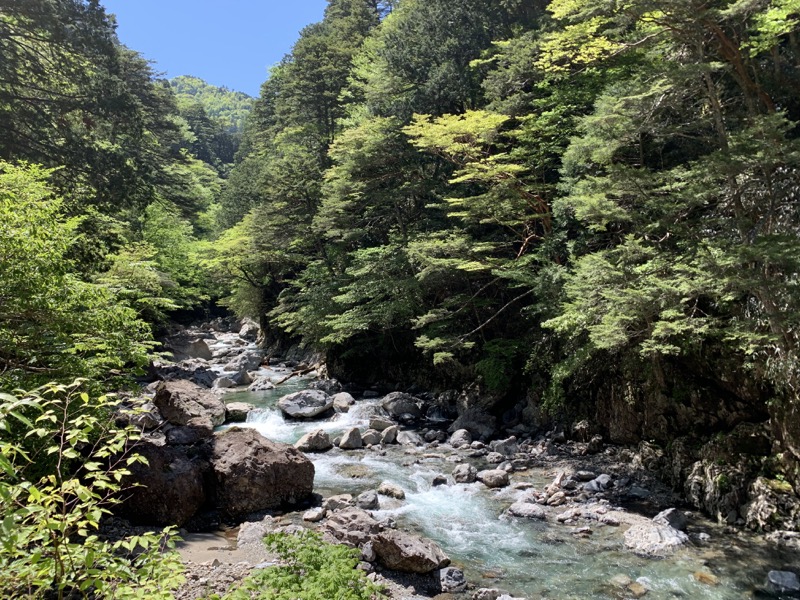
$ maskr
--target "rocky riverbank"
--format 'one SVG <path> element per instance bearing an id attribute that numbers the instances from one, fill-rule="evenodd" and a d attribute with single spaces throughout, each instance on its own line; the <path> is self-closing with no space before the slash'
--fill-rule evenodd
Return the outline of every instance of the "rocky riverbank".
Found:
<path id="1" fill-rule="evenodd" d="M 609 445 L 585 423 L 539 433 L 520 423 L 501 433 L 493 420 L 463 401 L 466 393 L 418 394 L 346 388 L 334 380 L 317 379 L 304 384 L 314 389 L 284 394 L 275 405 L 283 426 L 300 428 L 291 446 L 268 440 L 255 431 L 264 413 L 237 401 L 239 390 L 250 390 L 255 397 L 300 376 L 320 375 L 314 366 L 269 356 L 255 344 L 255 329 L 222 322 L 213 327 L 182 332 L 169 341 L 178 362 L 154 364 L 153 374 L 160 379 L 148 387 L 149 402 L 122 417 L 146 429 L 144 452 L 152 467 L 135 474 L 146 486 L 125 503 L 122 514 L 144 523 L 185 525 L 183 551 L 189 575 L 181 599 L 224 590 L 252 569 L 272 561 L 260 541 L 265 532 L 303 526 L 321 531 L 328 541 L 359 547 L 363 559 L 361 567 L 399 598 L 431 597 L 443 593 L 478 598 L 500 598 L 502 588 L 467 580 L 461 568 L 448 566 L 450 558 L 433 542 L 398 525 L 386 511 L 403 514 L 406 493 L 415 493 L 389 480 L 350 494 L 313 495 L 314 464 L 330 465 L 321 456 L 348 457 L 367 466 L 374 459 L 396 461 L 400 467 L 437 465 L 426 485 L 458 494 L 466 488 L 502 502 L 501 520 L 549 528 L 545 535 L 579 544 L 594 537 L 611 541 L 635 556 L 659 557 L 707 547 L 712 537 L 735 534 L 747 521 L 737 512 L 726 531 L 714 530 L 696 513 L 678 510 L 684 500 L 656 476 L 664 461 L 665 453 L 651 443 L 628 449 Z M 621 571 L 604 580 L 613 595 L 634 596 L 658 593 L 649 581 Z M 702 565 L 692 572 L 694 585 L 717 586 L 720 576 Z M 235 538 L 199 532 L 227 524 L 244 523 Z M 772 533 L 774 542 L 790 548 L 799 541 L 791 531 Z M 792 583 L 787 564 L 775 564 L 771 571 L 788 573 L 781 581 Z M 354 479 L 364 476 L 351 462 Z M 757 588 L 766 594 L 770 588 L 766 581 Z M 244 420 L 244 430 L 230 426 Z"/>

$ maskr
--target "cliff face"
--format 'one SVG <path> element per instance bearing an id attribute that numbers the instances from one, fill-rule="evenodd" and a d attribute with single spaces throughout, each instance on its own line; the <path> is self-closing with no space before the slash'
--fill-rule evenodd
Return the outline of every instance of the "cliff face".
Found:
<path id="1" fill-rule="evenodd" d="M 604 356 L 605 369 L 592 370 L 594 377 L 571 380 L 568 392 L 567 420 L 585 419 L 610 443 L 638 446 L 641 453 L 656 457 L 648 466 L 655 470 L 693 505 L 721 521 L 764 531 L 800 528 L 800 411 L 795 401 L 775 398 L 771 391 L 754 385 L 747 372 L 720 358 L 650 362 L 637 358 L 626 357 L 615 361 Z"/>

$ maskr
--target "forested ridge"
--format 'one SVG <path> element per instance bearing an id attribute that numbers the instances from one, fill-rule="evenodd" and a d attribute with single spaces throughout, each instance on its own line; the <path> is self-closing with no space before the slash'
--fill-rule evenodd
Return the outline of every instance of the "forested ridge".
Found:
<path id="1" fill-rule="evenodd" d="M 725 436 L 744 424 L 757 424 L 767 447 L 743 471 L 742 486 L 757 475 L 800 489 L 800 366 L 798 359 L 800 228 L 800 0 L 329 0 L 322 22 L 309 25 L 252 100 L 190 76 L 160 81 L 144 58 L 118 42 L 114 20 L 96 0 L 0 0 L 0 388 L 4 402 L 0 422 L 7 487 L 13 485 L 33 443 L 18 429 L 34 418 L 19 407 L 51 392 L 13 392 L 82 377 L 91 396 L 127 386 L 146 366 L 169 322 L 186 322 L 225 310 L 258 320 L 275 348 L 295 344 L 325 353 L 330 376 L 359 384 L 470 390 L 446 409 L 498 424 L 549 427 L 586 418 L 609 441 L 699 449 L 711 435 Z"/>

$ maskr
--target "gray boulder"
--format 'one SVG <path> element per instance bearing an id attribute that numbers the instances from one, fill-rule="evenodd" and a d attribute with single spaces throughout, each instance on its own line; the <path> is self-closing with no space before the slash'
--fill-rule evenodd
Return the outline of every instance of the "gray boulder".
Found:
<path id="1" fill-rule="evenodd" d="M 338 412 L 343 413 L 349 412 L 350 407 L 355 404 L 355 400 L 352 395 L 346 392 L 340 392 L 332 395 L 333 405 L 334 409 Z"/>
<path id="2" fill-rule="evenodd" d="M 164 363 L 156 361 L 152 365 L 151 371 L 153 376 L 158 379 L 166 381 L 185 380 L 190 381 L 206 388 L 211 388 L 218 375 L 205 360 L 197 359 L 190 359 L 175 363 Z"/>
<path id="3" fill-rule="evenodd" d="M 358 547 L 372 540 L 374 536 L 383 530 L 383 526 L 364 510 L 356 508 L 346 508 L 330 514 L 324 526 L 324 530 L 338 540 L 351 546 Z"/>
<path id="4" fill-rule="evenodd" d="M 226 422 L 232 423 L 241 422 L 246 422 L 248 414 L 255 409 L 255 406 L 249 403 L 241 402 L 232 402 L 227 404 L 226 405 Z"/>
<path id="5" fill-rule="evenodd" d="M 455 467 L 452 473 L 454 479 L 456 483 L 472 483 L 476 481 L 477 471 L 472 465 L 464 463 L 466 464 L 460 464 Z"/>
<path id="6" fill-rule="evenodd" d="M 230 377 L 224 376 L 216 379 L 214 382 L 212 387 L 216 389 L 227 389 L 235 386 L 236 384 Z"/>
<path id="7" fill-rule="evenodd" d="M 186 425 L 170 427 L 166 432 L 166 440 L 168 445 L 190 445 L 209 438 L 213 435 L 213 424 L 208 416 L 196 417 L 189 420 Z"/>
<path id="8" fill-rule="evenodd" d="M 378 494 L 383 495 L 397 499 L 405 499 L 405 493 L 403 489 L 399 486 L 395 484 L 388 482 L 382 482 L 378 488 L 377 491 Z"/>
<path id="9" fill-rule="evenodd" d="M 508 512 L 510 515 L 518 517 L 525 518 L 544 520 L 546 519 L 546 513 L 544 509 L 537 504 L 522 502 L 516 502 L 509 507 Z"/>
<path id="10" fill-rule="evenodd" d="M 256 341 L 260 332 L 260 328 L 257 323 L 250 319 L 244 319 L 242 322 L 238 332 L 240 337 L 248 341 Z"/>
<path id="11" fill-rule="evenodd" d="M 469 446 L 472 442 L 472 436 L 468 430 L 464 429 L 460 429 L 453 432 L 450 438 L 449 442 L 451 446 L 455 448 L 459 448 L 465 446 Z"/>
<path id="12" fill-rule="evenodd" d="M 393 444 L 397 442 L 398 435 L 399 431 L 396 426 L 392 426 L 383 430 L 381 434 L 381 443 L 385 445 L 389 444 Z"/>
<path id="13" fill-rule="evenodd" d="M 153 402 L 167 421 L 175 425 L 187 425 L 191 419 L 199 417 L 208 417 L 214 427 L 224 424 L 226 411 L 224 403 L 211 392 L 189 381 L 165 381 L 158 384 Z"/>
<path id="14" fill-rule="evenodd" d="M 487 470 L 477 472 L 476 479 L 480 481 L 489 488 L 499 488 L 509 485 L 509 478 L 508 474 L 505 470 L 497 469 Z"/>
<path id="15" fill-rule="evenodd" d="M 381 443 L 382 439 L 381 433 L 373 429 L 369 429 L 361 435 L 362 442 L 364 446 L 375 445 Z"/>
<path id="16" fill-rule="evenodd" d="M 272 383 L 268 377 L 260 376 L 255 378 L 249 386 L 247 390 L 253 392 L 260 391 L 266 391 L 274 389 L 275 385 Z"/>
<path id="17" fill-rule="evenodd" d="M 339 448 L 344 449 L 358 449 L 363 447 L 362 439 L 359 428 L 354 427 L 345 431 L 343 434 L 339 444 Z"/>
<path id="18" fill-rule="evenodd" d="M 462 570 L 452 567 L 445 567 L 447 568 L 440 569 L 438 574 L 439 576 L 440 588 L 442 592 L 447 594 L 460 593 L 465 591 L 467 586 L 466 578 Z"/>
<path id="19" fill-rule="evenodd" d="M 432 541 L 397 530 L 389 530 L 374 535 L 372 539 L 374 549 L 379 561 L 388 568 L 396 571 L 425 574 L 449 566 L 450 558 Z"/>
<path id="20" fill-rule="evenodd" d="M 795 572 L 773 570 L 768 573 L 765 587 L 767 592 L 777 595 L 784 595 L 794 597 L 800 597 L 800 580 Z"/>
<path id="21" fill-rule="evenodd" d="M 653 519 L 654 522 L 663 525 L 669 526 L 680 531 L 685 531 L 688 523 L 687 516 L 676 508 L 669 508 L 656 515 Z"/>
<path id="22" fill-rule="evenodd" d="M 370 420 L 369 425 L 370 429 L 373 429 L 377 431 L 383 431 L 395 425 L 390 419 L 378 416 L 373 416 Z"/>
<path id="23" fill-rule="evenodd" d="M 263 358 L 262 352 L 244 352 L 224 365 L 223 369 L 227 372 L 234 372 L 238 373 L 242 371 L 253 371 L 258 369 Z"/>
<path id="24" fill-rule="evenodd" d="M 314 466 L 301 452 L 290 446 L 268 440 L 252 429 L 242 429 L 234 427 L 221 433 L 217 433 L 211 441 L 211 462 L 217 507 L 225 517 L 240 518 L 254 512 L 279 507 L 283 504 L 293 504 L 309 496 L 313 492 Z"/>
<path id="25" fill-rule="evenodd" d="M 498 440 L 492 441 L 489 445 L 492 451 L 507 456 L 515 454 L 519 451 L 519 446 L 517 442 L 517 438 L 514 436 L 503 440 Z"/>
<path id="26" fill-rule="evenodd" d="M 632 525 L 624 534 L 625 546 L 635 553 L 643 556 L 662 557 L 670 554 L 678 548 L 688 543 L 689 539 L 686 534 L 669 526 L 650 522 Z"/>
<path id="27" fill-rule="evenodd" d="M 399 417 L 400 415 L 409 414 L 416 418 L 420 418 L 423 414 L 420 408 L 418 399 L 409 394 L 401 392 L 393 392 L 384 397 L 382 403 L 382 407 L 393 417 Z"/>
<path id="28" fill-rule="evenodd" d="M 323 430 L 320 429 L 306 434 L 299 439 L 294 445 L 294 447 L 303 452 L 323 452 L 331 449 L 333 445 L 328 434 Z"/>
<path id="29" fill-rule="evenodd" d="M 318 390 L 306 390 L 283 396 L 277 403 L 278 407 L 287 415 L 293 418 L 306 419 L 317 417 L 331 408 L 333 404 L 332 398 L 323 392 Z"/>
<path id="30" fill-rule="evenodd" d="M 342 392 L 342 385 L 337 379 L 323 379 L 312 382 L 308 388 L 322 391 L 332 396 Z"/>
<path id="31" fill-rule="evenodd" d="M 354 500 L 357 507 L 366 510 L 378 510 L 380 506 L 378 495 L 374 490 L 369 490 L 362 493 Z"/>

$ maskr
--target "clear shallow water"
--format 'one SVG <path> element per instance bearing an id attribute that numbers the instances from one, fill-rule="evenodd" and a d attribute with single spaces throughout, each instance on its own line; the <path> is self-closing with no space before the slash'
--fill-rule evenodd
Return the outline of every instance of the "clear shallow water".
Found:
<path id="1" fill-rule="evenodd" d="M 529 599 L 632 598 L 631 592 L 609 585 L 609 579 L 622 574 L 647 586 L 647 599 L 730 599 L 753 598 L 753 589 L 762 583 L 768 570 L 800 563 L 800 557 L 780 553 L 754 537 L 725 536 L 719 528 L 709 523 L 706 530 L 713 536 L 708 546 L 684 549 L 668 559 L 654 560 L 640 558 L 623 549 L 622 529 L 592 524 L 593 534 L 587 538 L 572 536 L 572 527 L 507 517 L 503 513 L 519 492 L 508 489 L 492 492 L 479 483 L 432 487 L 434 475 L 450 473 L 456 463 L 445 460 L 451 453 L 445 448 L 428 450 L 391 445 L 383 456 L 368 450 L 348 451 L 335 450 L 322 454 L 309 454 L 316 467 L 315 490 L 325 496 L 347 492 L 355 495 L 387 481 L 400 485 L 406 491 L 406 500 L 400 501 L 381 496 L 381 510 L 375 512 L 377 518 L 392 516 L 403 528 L 434 539 L 478 587 L 497 587 Z M 324 429 L 332 438 L 353 425 L 366 429 L 370 417 L 378 408 L 378 401 L 360 401 L 347 413 L 325 421 L 287 422 L 274 404 L 281 396 L 307 387 L 307 379 L 295 378 L 268 392 L 238 392 L 225 395 L 225 401 L 247 401 L 259 407 L 244 425 L 255 428 L 267 438 L 291 444 L 310 431 Z M 536 487 L 550 481 L 551 475 L 535 470 L 514 476 L 515 480 L 527 477 Z M 699 571 L 714 573 L 720 584 L 715 586 L 698 582 L 693 575 Z"/>

